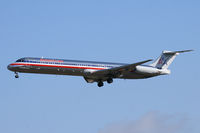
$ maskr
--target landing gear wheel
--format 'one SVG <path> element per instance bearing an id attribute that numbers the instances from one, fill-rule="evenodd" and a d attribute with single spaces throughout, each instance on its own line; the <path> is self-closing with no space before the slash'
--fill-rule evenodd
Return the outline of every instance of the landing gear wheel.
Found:
<path id="1" fill-rule="evenodd" d="M 110 83 L 108 84 L 113 83 L 113 79 L 112 78 L 108 78 L 110 79 L 107 79 L 107 83 Z"/>
<path id="2" fill-rule="evenodd" d="M 99 81 L 97 85 L 99 86 L 97 87 L 101 87 L 105 84 L 101 81 Z"/>
<path id="3" fill-rule="evenodd" d="M 19 78 L 19 76 L 17 72 L 15 72 L 15 78 Z"/>

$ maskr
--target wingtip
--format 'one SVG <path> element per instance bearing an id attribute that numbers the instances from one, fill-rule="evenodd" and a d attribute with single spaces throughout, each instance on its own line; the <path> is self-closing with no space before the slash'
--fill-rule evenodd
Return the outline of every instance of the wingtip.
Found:
<path id="1" fill-rule="evenodd" d="M 180 52 L 191 52 L 195 50 L 191 49 L 189 50 L 184 50 Z"/>

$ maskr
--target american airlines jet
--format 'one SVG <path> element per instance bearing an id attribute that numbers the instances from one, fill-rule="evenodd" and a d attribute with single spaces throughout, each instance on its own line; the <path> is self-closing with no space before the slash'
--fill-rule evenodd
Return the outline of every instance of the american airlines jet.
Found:
<path id="1" fill-rule="evenodd" d="M 131 64 L 120 63 L 98 62 L 90 61 L 68 60 L 59 59 L 41 58 L 35 58 L 29 57 L 18 59 L 16 62 L 9 64 L 7 68 L 12 71 L 15 72 L 15 78 L 19 78 L 18 72 L 25 73 L 30 73 L 49 74 L 64 75 L 83 76 L 86 81 L 86 82 L 90 83 L 97 82 L 98 87 L 102 87 L 104 85 L 103 81 L 107 81 L 107 83 L 112 83 L 114 78 L 127 79 L 141 79 L 148 78 L 161 75 L 165 75 L 170 74 L 170 70 L 168 68 L 175 58 L 179 53 L 188 52 L 193 51 L 191 50 L 186 50 L 182 51 L 163 51 L 160 57 L 153 63 L 149 65 L 143 65 L 143 64 L 153 60 L 147 60 Z"/>

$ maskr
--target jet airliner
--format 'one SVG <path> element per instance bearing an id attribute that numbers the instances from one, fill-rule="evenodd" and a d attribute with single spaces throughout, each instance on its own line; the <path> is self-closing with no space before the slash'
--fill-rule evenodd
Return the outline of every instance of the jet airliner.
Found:
<path id="1" fill-rule="evenodd" d="M 27 57 L 18 59 L 16 62 L 9 64 L 7 68 L 15 73 L 15 78 L 19 78 L 18 72 L 19 73 L 30 73 L 49 74 L 64 75 L 83 76 L 87 83 L 91 83 L 96 82 L 99 87 L 101 87 L 104 85 L 104 81 L 107 81 L 107 83 L 112 83 L 114 78 L 127 79 L 141 79 L 153 77 L 161 75 L 166 75 L 170 74 L 170 70 L 168 68 L 175 58 L 179 53 L 188 52 L 193 51 L 191 50 L 186 50 L 182 51 L 163 51 L 160 57 L 151 64 L 147 65 L 143 64 L 153 60 L 147 60 L 131 64 L 120 63 L 98 62 L 91 61 L 69 60 L 59 59 L 43 58 L 39 58 Z"/>

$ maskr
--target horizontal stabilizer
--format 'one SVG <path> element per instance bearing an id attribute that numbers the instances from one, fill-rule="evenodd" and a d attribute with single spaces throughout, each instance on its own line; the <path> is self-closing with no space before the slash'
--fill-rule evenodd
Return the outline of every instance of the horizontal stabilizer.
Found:
<path id="1" fill-rule="evenodd" d="M 174 54 L 179 53 L 190 52 L 194 50 L 184 50 L 182 51 L 163 51 L 164 54 Z"/>
<path id="2" fill-rule="evenodd" d="M 178 54 L 179 56 L 179 53 L 190 52 L 194 50 L 184 50 L 182 51 L 163 51 L 161 55 L 154 63 L 149 66 L 151 66 L 155 67 L 159 69 L 167 69 L 173 61 Z"/>

